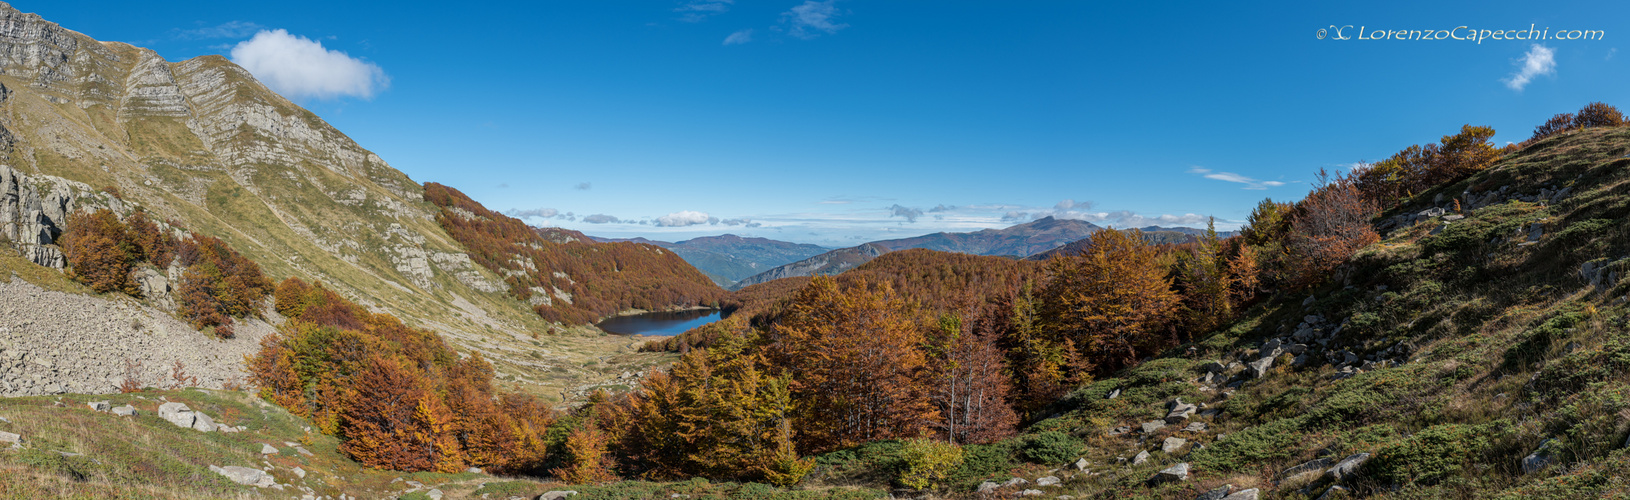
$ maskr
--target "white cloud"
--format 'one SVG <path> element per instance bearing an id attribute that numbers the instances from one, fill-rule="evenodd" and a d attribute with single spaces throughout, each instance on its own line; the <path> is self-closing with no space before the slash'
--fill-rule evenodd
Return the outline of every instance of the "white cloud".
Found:
<path id="1" fill-rule="evenodd" d="M 751 29 L 744 29 L 731 34 L 723 41 L 723 45 L 729 45 L 744 44 L 750 42 L 752 38 L 753 30 Z"/>
<path id="2" fill-rule="evenodd" d="M 721 14 L 728 11 L 734 0 L 692 0 L 685 3 L 673 10 L 682 14 L 679 20 L 687 22 L 701 22 L 714 15 Z"/>
<path id="3" fill-rule="evenodd" d="M 291 98 L 309 97 L 327 99 L 349 96 L 367 99 L 388 86 L 389 79 L 379 66 L 349 56 L 343 52 L 325 49 L 320 42 L 289 34 L 285 29 L 261 30 L 249 40 L 238 43 L 230 52 L 232 61 L 243 67 L 273 90 Z"/>
<path id="4" fill-rule="evenodd" d="M 1001 217 L 1001 221 L 1006 222 L 1014 222 L 1029 219 L 1031 214 L 1024 212 L 1010 211 L 1006 213 Z"/>
<path id="5" fill-rule="evenodd" d="M 1234 183 L 1244 184 L 1246 190 L 1264 190 L 1270 187 L 1277 187 L 1285 185 L 1287 182 L 1277 181 L 1264 181 L 1258 180 L 1238 174 L 1229 172 L 1217 172 L 1201 167 L 1192 167 L 1188 173 L 1201 175 L 1206 178 L 1216 180 Z"/>
<path id="6" fill-rule="evenodd" d="M 656 218 L 656 225 L 663 227 L 682 227 L 707 223 L 717 223 L 718 219 L 710 216 L 706 212 L 690 211 L 680 211 Z"/>
<path id="7" fill-rule="evenodd" d="M 783 21 L 791 25 L 789 33 L 797 38 L 811 39 L 819 36 L 820 32 L 833 34 L 849 25 L 836 23 L 832 20 L 838 13 L 833 0 L 819 1 L 807 0 L 802 4 L 794 7 L 789 11 L 782 14 Z"/>
<path id="8" fill-rule="evenodd" d="M 1088 213 L 1073 213 L 1068 216 L 1054 216 L 1060 218 L 1079 219 L 1119 228 L 1137 228 L 1151 226 L 1189 226 L 1207 223 L 1209 217 L 1191 213 L 1180 215 L 1165 214 L 1148 216 L 1125 210 L 1121 211 Z"/>
<path id="9" fill-rule="evenodd" d="M 518 218 L 553 218 L 559 215 L 559 211 L 552 208 L 540 208 L 527 210 L 513 209 L 506 212 L 507 215 Z"/>
<path id="10" fill-rule="evenodd" d="M 595 224 L 616 223 L 622 222 L 619 218 L 604 214 L 595 214 L 582 217 L 583 222 Z"/>
<path id="11" fill-rule="evenodd" d="M 1509 88 L 1516 91 L 1522 91 L 1531 82 L 1534 77 L 1541 75 L 1554 75 L 1556 66 L 1553 49 L 1537 44 L 1533 44 L 1528 52 L 1522 57 L 1520 69 L 1504 81 Z"/>
<path id="12" fill-rule="evenodd" d="M 234 39 L 239 39 L 247 37 L 263 29 L 263 27 L 253 22 L 231 21 L 219 25 L 186 30 L 176 30 L 176 38 L 186 40 L 219 39 L 227 38 Z"/>
<path id="13" fill-rule="evenodd" d="M 916 222 L 917 218 L 921 217 L 925 213 L 920 209 L 907 207 L 897 204 L 887 208 L 891 211 L 890 217 L 903 217 L 909 222 Z"/>

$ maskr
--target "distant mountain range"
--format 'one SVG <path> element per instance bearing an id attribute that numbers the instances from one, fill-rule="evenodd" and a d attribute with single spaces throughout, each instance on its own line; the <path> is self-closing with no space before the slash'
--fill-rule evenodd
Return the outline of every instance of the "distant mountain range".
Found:
<path id="1" fill-rule="evenodd" d="M 779 266 L 809 258 L 827 252 L 829 248 L 808 244 L 801 244 L 756 237 L 743 237 L 731 234 L 703 237 L 676 242 L 655 241 L 644 238 L 620 239 L 593 238 L 601 242 L 622 241 L 652 244 L 671 250 L 723 287 L 731 287 L 741 280 Z"/>
<path id="2" fill-rule="evenodd" d="M 863 264 L 884 253 L 914 248 L 919 248 L 975 255 L 1023 257 L 1053 249 L 1084 238 L 1103 228 L 1086 221 L 1046 217 L 1037 220 L 1001 229 L 988 229 L 964 233 L 951 233 L 943 232 L 910 238 L 886 240 L 869 243 L 860 246 L 836 250 L 801 261 L 785 265 L 738 281 L 737 288 L 786 277 L 836 274 Z"/>

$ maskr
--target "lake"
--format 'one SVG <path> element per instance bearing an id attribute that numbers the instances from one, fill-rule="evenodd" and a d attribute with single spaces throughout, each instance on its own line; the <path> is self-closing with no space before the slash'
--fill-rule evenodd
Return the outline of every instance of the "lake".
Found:
<path id="1" fill-rule="evenodd" d="M 628 335 L 674 336 L 693 328 L 719 320 L 722 316 L 720 310 L 703 309 L 699 310 L 653 312 L 609 318 L 595 325 L 609 333 Z"/>

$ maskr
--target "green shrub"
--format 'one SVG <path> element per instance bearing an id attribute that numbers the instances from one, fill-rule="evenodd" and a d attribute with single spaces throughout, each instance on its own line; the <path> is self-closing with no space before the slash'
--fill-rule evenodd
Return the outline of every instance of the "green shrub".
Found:
<path id="1" fill-rule="evenodd" d="M 1307 419 L 1303 417 L 1278 420 L 1230 434 L 1225 438 L 1191 454 L 1191 463 L 1199 469 L 1215 471 L 1231 471 L 1254 470 L 1266 461 L 1287 459 L 1297 453 L 1297 445 L 1303 441 L 1303 435 L 1300 431 Z"/>
<path id="2" fill-rule="evenodd" d="M 1046 431 L 1031 436 L 1026 440 L 1022 453 L 1029 462 L 1046 465 L 1056 465 L 1066 463 L 1075 459 L 1083 449 L 1084 444 L 1081 440 L 1063 432 L 1053 431 Z"/>
<path id="3" fill-rule="evenodd" d="M 1567 331 L 1583 320 L 1583 315 L 1576 313 L 1564 313 L 1551 318 L 1540 325 L 1518 336 L 1521 340 L 1505 352 L 1502 368 L 1515 371 L 1521 371 L 1531 364 L 1543 358 L 1555 340 L 1566 338 Z"/>
<path id="4" fill-rule="evenodd" d="M 962 448 L 954 444 L 928 439 L 912 439 L 906 441 L 900 453 L 901 466 L 896 480 L 898 484 L 916 490 L 941 486 L 964 462 L 964 453 Z"/>
<path id="5" fill-rule="evenodd" d="M 1446 424 L 1429 427 L 1406 439 L 1382 448 L 1366 468 L 1374 472 L 1375 477 L 1385 482 L 1398 484 L 1415 483 L 1432 484 L 1460 474 L 1469 465 L 1488 462 L 1486 455 L 1511 425 L 1508 421 L 1501 420 L 1481 425 Z"/>
<path id="6" fill-rule="evenodd" d="M 982 481 L 1005 473 L 1017 465 L 1015 458 L 1023 442 L 1021 438 L 1014 438 L 987 445 L 970 445 L 963 447 L 963 462 L 960 468 L 954 472 L 950 478 L 952 483 L 970 487 Z"/>

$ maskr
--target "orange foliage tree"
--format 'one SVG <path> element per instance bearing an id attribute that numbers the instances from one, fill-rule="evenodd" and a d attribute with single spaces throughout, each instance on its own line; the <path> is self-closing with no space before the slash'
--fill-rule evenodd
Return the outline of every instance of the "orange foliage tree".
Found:
<path id="1" fill-rule="evenodd" d="M 106 209 L 100 209 L 90 213 L 75 213 L 70 216 L 62 238 L 62 249 L 67 258 L 70 275 L 99 293 L 115 291 L 137 296 L 141 290 L 131 278 L 132 266 L 140 257 L 139 248 L 131 244 L 127 226 L 119 219 L 118 215 Z"/>
<path id="2" fill-rule="evenodd" d="M 1009 401 L 1010 385 L 1005 357 L 997 344 L 997 333 L 989 328 L 978 328 L 975 321 L 959 320 L 946 322 L 939 359 L 934 360 L 938 370 L 931 398 L 943 418 L 938 426 L 945 439 L 953 443 L 972 444 L 987 443 L 1013 435 L 1018 418 Z M 996 304 L 983 307 L 1002 307 Z M 976 319 L 980 314 L 969 314 Z"/>
<path id="3" fill-rule="evenodd" d="M 1093 234 L 1091 246 L 1081 253 L 1054 257 L 1049 262 L 1050 275 L 1041 293 L 1043 326 L 1069 340 L 1087 356 L 1098 362 L 1097 371 L 1109 372 L 1134 363 L 1137 359 L 1171 345 L 1173 340 L 1167 333 L 1168 321 L 1178 304 L 1178 296 L 1174 292 L 1154 248 L 1146 244 L 1140 231 L 1103 230 Z"/>
<path id="4" fill-rule="evenodd" d="M 924 329 L 918 316 L 887 284 L 875 285 L 863 282 L 841 288 L 835 279 L 817 276 L 793 298 L 784 317 L 768 329 L 766 352 L 771 363 L 790 376 L 792 398 L 799 403 L 794 412 L 795 427 L 800 431 L 799 448 L 807 452 L 821 452 L 876 440 L 919 436 L 929 431 L 940 417 L 928 398 L 929 376 L 924 353 L 918 348 L 924 341 Z"/>
<path id="5" fill-rule="evenodd" d="M 477 352 L 461 359 L 432 331 L 408 327 L 389 314 L 372 314 L 328 289 L 292 278 L 279 285 L 276 308 L 291 317 L 278 335 L 263 339 L 261 351 L 246 362 L 262 397 L 315 422 L 319 430 L 342 437 L 342 451 L 365 465 L 402 470 L 454 472 L 473 465 L 500 473 L 541 472 L 547 450 L 545 434 L 554 414 L 542 404 L 524 395 L 496 393 L 491 384 L 493 371 Z"/>

